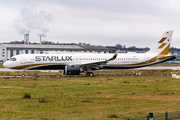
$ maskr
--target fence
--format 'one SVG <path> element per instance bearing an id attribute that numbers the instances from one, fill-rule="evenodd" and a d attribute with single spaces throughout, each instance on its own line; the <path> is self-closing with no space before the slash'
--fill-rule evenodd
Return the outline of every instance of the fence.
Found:
<path id="1" fill-rule="evenodd" d="M 151 115 L 143 116 L 132 118 L 122 119 L 125 120 L 180 120 L 180 111 L 175 111 L 171 112 L 168 112 L 156 114 L 153 114 L 153 118 Z"/>

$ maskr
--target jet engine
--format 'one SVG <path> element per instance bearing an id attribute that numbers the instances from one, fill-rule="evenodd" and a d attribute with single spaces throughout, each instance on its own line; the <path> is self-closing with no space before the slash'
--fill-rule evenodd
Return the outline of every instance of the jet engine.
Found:
<path id="1" fill-rule="evenodd" d="M 69 75 L 79 75 L 81 71 L 81 67 L 80 66 L 70 65 L 66 65 L 65 67 L 64 74 Z"/>

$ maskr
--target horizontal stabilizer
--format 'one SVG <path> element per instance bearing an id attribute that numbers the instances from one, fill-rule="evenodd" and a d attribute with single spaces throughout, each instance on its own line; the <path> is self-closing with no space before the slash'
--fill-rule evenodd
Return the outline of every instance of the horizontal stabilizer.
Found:
<path id="1" fill-rule="evenodd" d="M 166 60 L 169 59 L 167 60 L 174 59 L 176 58 L 176 55 L 167 55 L 169 56 L 161 57 L 157 57 L 157 60 L 162 61 Z"/>

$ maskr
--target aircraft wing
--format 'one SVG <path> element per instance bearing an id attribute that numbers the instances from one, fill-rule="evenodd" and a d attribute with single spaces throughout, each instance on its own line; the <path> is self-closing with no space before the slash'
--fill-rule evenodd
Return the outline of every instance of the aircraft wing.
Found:
<path id="1" fill-rule="evenodd" d="M 110 59 L 98 61 L 91 62 L 81 63 L 80 66 L 86 66 L 91 67 L 97 69 L 102 68 L 101 64 L 102 65 L 107 65 L 105 64 L 109 61 L 113 61 L 112 60 L 116 59 L 117 56 L 119 52 L 119 50 L 116 51 L 116 52 Z"/>

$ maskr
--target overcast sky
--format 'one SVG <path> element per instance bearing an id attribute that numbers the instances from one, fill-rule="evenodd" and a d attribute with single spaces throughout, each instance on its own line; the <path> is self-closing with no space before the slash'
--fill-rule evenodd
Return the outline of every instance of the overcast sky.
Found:
<path id="1" fill-rule="evenodd" d="M 30 42 L 39 42 L 39 35 L 44 35 L 43 40 L 44 40 L 62 43 L 89 43 L 93 45 L 103 45 L 105 46 L 119 44 L 125 45 L 128 47 L 132 46 L 143 47 L 152 47 L 163 33 L 164 31 L 169 30 L 174 30 L 173 38 L 171 46 L 180 48 L 180 0 L 5 0 L 0 0 L 0 13 L 1 17 L 0 22 L 0 43 L 5 42 L 16 41 L 20 41 L 24 39 L 23 34 L 29 33 L 30 37 Z"/>

